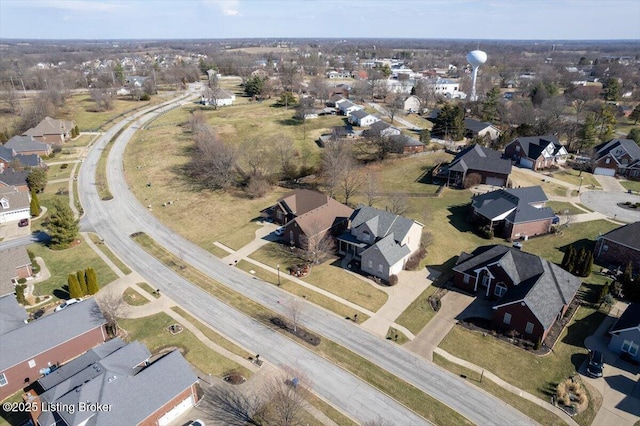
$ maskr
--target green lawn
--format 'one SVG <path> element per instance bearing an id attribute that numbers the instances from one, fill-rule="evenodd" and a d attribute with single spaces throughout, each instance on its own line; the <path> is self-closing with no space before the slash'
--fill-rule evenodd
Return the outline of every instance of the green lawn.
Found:
<path id="1" fill-rule="evenodd" d="M 543 399 L 548 400 L 556 385 L 565 378 L 576 374 L 578 368 L 586 358 L 587 351 L 584 346 L 584 339 L 593 334 L 604 319 L 606 314 L 587 307 L 580 307 L 574 318 L 562 334 L 551 353 L 543 357 L 537 356 L 490 336 L 484 337 L 482 333 L 469 331 L 460 326 L 454 327 L 441 343 L 440 347 L 455 356 L 466 360 L 490 371 L 511 384 Z M 591 424 L 585 421 L 585 425 Z"/>
<path id="2" fill-rule="evenodd" d="M 419 333 L 426 324 L 434 317 L 436 313 L 431 306 L 428 299 L 438 289 L 432 285 L 424 290 L 421 295 L 416 298 L 402 314 L 396 319 L 396 323 L 405 327 L 415 335 Z"/>
<path id="3" fill-rule="evenodd" d="M 214 351 L 206 346 L 189 331 L 185 329 L 180 333 L 172 334 L 166 329 L 169 325 L 177 323 L 174 319 L 165 313 L 161 313 L 138 319 L 119 319 L 119 326 L 127 331 L 129 341 L 137 340 L 145 344 L 153 354 L 158 354 L 163 350 L 179 348 L 186 359 L 204 374 L 211 374 L 217 377 L 222 377 L 233 370 L 239 372 L 246 377 L 250 377 L 252 373 L 244 367 Z"/>
<path id="4" fill-rule="evenodd" d="M 405 334 L 393 327 L 389 327 L 389 328 L 386 335 L 386 339 L 398 344 L 398 345 L 402 345 L 408 341 L 409 341 Z"/>
<path id="5" fill-rule="evenodd" d="M 123 292 L 123 300 L 128 304 L 132 306 L 140 306 L 149 303 L 149 300 L 147 299 L 135 290 L 129 287 Z"/>
<path id="6" fill-rule="evenodd" d="M 566 210 L 568 210 L 570 215 L 574 215 L 579 214 L 586 213 L 586 212 L 576 207 L 570 203 L 566 202 L 554 201 L 549 201 L 546 205 L 554 211 L 558 215 L 564 215 Z"/>
<path id="7" fill-rule="evenodd" d="M 624 188 L 632 190 L 634 192 L 640 192 L 640 181 L 621 180 L 620 183 Z"/>
<path id="8" fill-rule="evenodd" d="M 71 163 L 58 164 L 53 165 L 49 166 L 47 174 L 48 180 L 69 179 L 71 176 L 71 172 L 75 163 Z M 65 168 L 62 167 L 66 164 Z"/>
<path id="9" fill-rule="evenodd" d="M 592 187 L 600 187 L 599 183 L 593 175 L 593 174 L 583 171 L 581 172 L 577 170 L 566 168 L 566 169 L 552 173 L 553 177 L 584 189 Z"/>
<path id="10" fill-rule="evenodd" d="M 376 288 L 375 285 L 364 281 L 342 269 L 336 261 L 330 260 L 318 265 L 313 265 L 311 272 L 308 276 L 301 279 L 317 287 L 325 290 L 366 309 L 375 312 L 387 301 L 388 297 L 386 293 L 381 290 Z M 268 244 L 250 255 L 251 258 L 270 266 L 280 265 L 281 273 L 286 275 L 288 267 L 292 265 L 291 261 L 284 258 L 278 250 L 276 244 Z"/>
<path id="11" fill-rule="evenodd" d="M 156 298 L 156 299 L 160 297 L 160 296 L 156 291 L 155 289 L 151 287 L 148 283 L 142 282 L 138 283 L 136 285 L 148 293 Z"/>
<path id="12" fill-rule="evenodd" d="M 65 250 L 52 250 L 39 243 L 32 244 L 27 248 L 36 255 L 43 258 L 47 267 L 51 273 L 51 278 L 35 285 L 35 295 L 42 295 L 53 294 L 55 299 L 67 299 L 69 296 L 67 290 L 67 280 L 68 274 L 91 267 L 95 270 L 101 288 L 117 278 L 115 274 L 86 243 L 82 242 L 79 245 Z"/>
<path id="13" fill-rule="evenodd" d="M 66 116 L 75 121 L 80 131 L 91 131 L 104 130 L 109 127 L 111 121 L 123 115 L 152 104 L 163 101 L 157 97 L 152 97 L 152 101 L 136 101 L 123 99 L 119 98 L 114 100 L 114 108 L 108 111 L 95 112 L 95 104 L 90 95 L 84 94 L 72 96 L 67 102 L 61 114 Z"/>

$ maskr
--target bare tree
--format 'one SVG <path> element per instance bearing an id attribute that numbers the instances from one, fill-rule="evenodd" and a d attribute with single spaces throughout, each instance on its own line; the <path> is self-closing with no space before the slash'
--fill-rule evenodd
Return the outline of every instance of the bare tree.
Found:
<path id="1" fill-rule="evenodd" d="M 288 317 L 291 322 L 292 327 L 294 332 L 297 332 L 297 327 L 299 323 L 301 314 L 302 314 L 304 306 L 302 301 L 296 297 L 292 297 L 285 303 L 285 309 Z"/>
<path id="2" fill-rule="evenodd" d="M 311 79 L 309 86 L 309 90 L 311 94 L 312 94 L 324 104 L 328 100 L 329 94 L 329 88 L 325 78 L 321 76 L 316 76 Z"/>
<path id="3" fill-rule="evenodd" d="M 322 167 L 325 185 L 329 196 L 334 198 L 339 188 L 340 176 L 342 172 L 344 160 L 349 155 L 347 148 L 347 142 L 342 140 L 329 140 L 325 145 L 322 160 Z"/>
<path id="4" fill-rule="evenodd" d="M 206 117 L 203 111 L 194 111 L 191 115 L 189 121 L 189 125 L 191 132 L 195 135 L 201 132 L 210 131 L 206 121 Z"/>
<path id="5" fill-rule="evenodd" d="M 389 209 L 391 213 L 399 215 L 403 215 L 407 211 L 408 207 L 408 199 L 406 195 L 401 193 L 394 193 L 389 199 L 391 205 Z"/>
<path id="6" fill-rule="evenodd" d="M 304 398 L 305 392 L 305 385 L 304 380 L 298 373 L 289 373 L 288 377 L 277 376 L 266 383 L 263 391 L 265 395 L 268 395 L 268 400 L 263 413 L 264 419 L 264 424 L 270 426 L 301 426 L 305 425 L 304 419 L 307 403 Z"/>
<path id="7" fill-rule="evenodd" d="M 0 92 L 1 100 L 6 104 L 7 108 L 6 108 L 11 114 L 18 115 L 20 114 L 20 97 L 18 93 L 15 89 L 12 83 L 0 86 Z"/>
<path id="8" fill-rule="evenodd" d="M 237 151 L 234 147 L 227 144 L 211 129 L 207 127 L 195 135 L 195 148 L 192 155 L 192 160 L 189 167 L 191 176 L 199 181 L 206 187 L 213 189 L 226 189 L 232 185 L 236 176 L 235 170 L 238 155 Z"/>
<path id="9" fill-rule="evenodd" d="M 272 162 L 272 151 L 269 144 L 257 138 L 251 138 L 241 142 L 240 157 L 243 167 L 247 168 L 246 172 L 248 173 L 250 177 L 259 177 L 266 176 L 273 172 Z"/>
<path id="10" fill-rule="evenodd" d="M 209 413 L 215 421 L 231 426 L 262 425 L 260 418 L 262 403 L 258 397 L 234 388 L 227 384 L 223 384 L 205 390 L 201 405 L 202 410 Z"/>
<path id="11" fill-rule="evenodd" d="M 277 134 L 272 137 L 266 142 L 273 146 L 273 152 L 276 158 L 276 162 L 280 164 L 281 172 L 284 179 L 293 179 L 297 177 L 297 168 L 293 161 L 293 159 L 296 153 L 292 139 L 287 136 L 281 134 Z"/>
<path id="12" fill-rule="evenodd" d="M 389 118 L 391 119 L 391 123 L 393 124 L 395 116 L 398 112 L 403 110 L 404 95 L 394 92 L 387 95 L 385 99 L 385 103 Z"/>
<path id="13" fill-rule="evenodd" d="M 113 291 L 105 293 L 100 292 L 95 297 L 99 312 L 92 313 L 96 315 L 101 313 L 107 322 L 106 327 L 108 334 L 115 337 L 119 332 L 118 321 L 119 318 L 126 318 L 129 312 L 129 306 L 123 299 L 121 294 L 120 294 Z"/>
<path id="14" fill-rule="evenodd" d="M 357 194 L 364 181 L 363 176 L 364 176 L 361 169 L 352 158 L 345 159 L 344 168 L 340 177 L 340 186 L 345 199 L 344 203 L 348 205 L 350 198 Z"/>
<path id="15" fill-rule="evenodd" d="M 302 120 L 303 124 L 303 140 L 306 140 L 306 122 L 308 118 L 309 114 L 315 113 L 314 103 L 314 99 L 310 97 L 301 97 L 297 106 L 296 111 L 295 118 Z"/>
<path id="16" fill-rule="evenodd" d="M 319 222 L 315 221 L 308 226 L 305 230 L 306 234 L 302 239 L 301 244 L 304 248 L 304 254 L 307 260 L 308 261 L 314 264 L 319 264 L 326 258 L 335 252 L 335 241 L 334 239 Z"/>
<path id="17" fill-rule="evenodd" d="M 367 200 L 367 206 L 372 207 L 377 199 L 377 194 L 379 190 L 378 175 L 370 170 L 364 174 L 365 186 L 365 193 Z"/>
<path id="18" fill-rule="evenodd" d="M 96 103 L 96 111 L 107 111 L 113 109 L 113 99 L 110 94 L 108 90 L 100 89 L 92 89 L 90 92 L 92 100 Z"/>

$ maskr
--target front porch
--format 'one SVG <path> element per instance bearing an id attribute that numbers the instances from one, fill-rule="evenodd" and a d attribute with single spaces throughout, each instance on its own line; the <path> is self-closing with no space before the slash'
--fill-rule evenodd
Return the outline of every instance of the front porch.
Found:
<path id="1" fill-rule="evenodd" d="M 359 241 L 352 235 L 348 232 L 344 232 L 344 233 L 337 237 L 336 239 L 338 243 L 338 254 L 342 256 L 349 257 L 359 262 L 361 259 L 360 255 L 368 246 L 368 244 Z"/>

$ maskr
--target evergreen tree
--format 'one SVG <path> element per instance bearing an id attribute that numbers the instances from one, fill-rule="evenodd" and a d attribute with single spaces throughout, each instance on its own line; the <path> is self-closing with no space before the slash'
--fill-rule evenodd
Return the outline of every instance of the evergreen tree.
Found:
<path id="1" fill-rule="evenodd" d="M 73 213 L 68 204 L 56 199 L 53 204 L 53 209 L 49 217 L 49 221 L 47 227 L 50 238 L 50 242 L 51 246 L 59 248 L 65 248 L 77 237 L 79 230 L 79 225 L 78 220 L 74 219 Z"/>
<path id="2" fill-rule="evenodd" d="M 99 291 L 99 287 L 96 274 L 94 269 L 92 268 L 87 268 L 86 271 L 86 276 L 88 289 L 88 293 L 92 295 L 97 293 Z"/>
<path id="3" fill-rule="evenodd" d="M 607 101 L 616 101 L 620 98 L 621 87 L 618 78 L 610 78 L 607 82 L 605 86 L 605 97 Z"/>
<path id="4" fill-rule="evenodd" d="M 436 118 L 433 126 L 432 133 L 446 139 L 450 138 L 455 141 L 458 141 L 463 139 L 465 131 L 464 116 L 464 109 L 461 105 L 449 103 L 444 106 Z"/>
<path id="5" fill-rule="evenodd" d="M 605 142 L 610 140 L 613 138 L 615 129 L 617 122 L 615 115 L 615 110 L 613 105 L 604 105 L 598 121 L 599 129 L 598 138 L 599 136 L 600 141 Z"/>
<path id="6" fill-rule="evenodd" d="M 640 128 L 638 127 L 633 127 L 629 132 L 627 136 L 627 139 L 635 140 L 636 144 L 640 145 Z"/>
<path id="7" fill-rule="evenodd" d="M 634 125 L 637 124 L 638 120 L 640 120 L 640 104 L 638 104 L 629 115 L 629 120 L 633 120 L 634 121 Z"/>
<path id="8" fill-rule="evenodd" d="M 500 90 L 498 87 L 494 86 L 490 91 L 486 93 L 486 97 L 482 109 L 483 120 L 488 121 L 492 121 L 497 118 L 498 108 L 500 97 Z"/>
<path id="9" fill-rule="evenodd" d="M 583 246 L 578 252 L 578 253 L 576 257 L 576 261 L 574 264 L 574 269 L 575 270 L 571 271 L 574 275 L 582 276 L 583 271 L 585 262 L 587 257 L 587 251 Z"/>
<path id="10" fill-rule="evenodd" d="M 83 295 L 82 290 L 78 281 L 77 276 L 77 275 L 72 273 L 68 275 L 68 282 L 69 294 L 71 298 L 81 298 Z"/>
<path id="11" fill-rule="evenodd" d="M 420 133 L 420 141 L 426 145 L 427 145 L 430 143 L 431 137 L 431 133 L 429 129 L 428 128 L 424 128 Z"/>
<path id="12" fill-rule="evenodd" d="M 30 206 L 30 216 L 35 217 L 39 215 L 41 211 L 41 208 L 38 197 L 35 191 L 31 190 L 30 193 L 31 197 Z"/>
<path id="13" fill-rule="evenodd" d="M 80 270 L 76 272 L 77 279 L 80 286 L 80 288 L 83 294 L 83 296 L 85 296 L 89 294 L 88 292 L 87 283 L 85 276 L 85 271 Z"/>
<path id="14" fill-rule="evenodd" d="M 581 150 L 587 150 L 594 146 L 597 140 L 596 120 L 594 113 L 589 113 L 585 118 L 585 120 L 579 131 L 578 136 L 580 140 L 579 146 Z"/>
<path id="15" fill-rule="evenodd" d="M 626 299 L 633 302 L 637 302 L 640 301 L 640 280 L 634 280 L 633 271 L 633 266 L 631 261 L 629 261 L 624 271 L 621 282 L 622 286 L 623 293 Z"/>
<path id="16" fill-rule="evenodd" d="M 566 266 L 565 265 L 565 270 L 566 270 L 571 273 L 572 273 L 575 267 L 577 254 L 575 249 L 572 244 L 568 249 L 569 250 L 569 254 Z"/>
<path id="17" fill-rule="evenodd" d="M 261 97 L 264 86 L 265 81 L 258 76 L 250 76 L 246 81 L 244 85 L 244 90 L 247 95 L 251 97 Z"/>
<path id="18" fill-rule="evenodd" d="M 74 128 L 74 129 L 76 136 L 79 136 L 80 134 L 79 127 L 76 125 Z"/>
<path id="19" fill-rule="evenodd" d="M 19 284 L 15 286 L 15 290 L 16 298 L 17 302 L 22 305 L 26 305 L 26 300 L 24 292 L 26 288 L 26 284 Z"/>
<path id="20" fill-rule="evenodd" d="M 47 182 L 47 173 L 45 169 L 38 167 L 31 170 L 27 176 L 26 180 L 30 191 L 34 191 L 37 193 L 42 192 L 46 186 Z"/>
<path id="21" fill-rule="evenodd" d="M 571 254 L 571 250 L 572 246 L 570 246 L 565 249 L 565 250 L 562 261 L 561 262 L 561 267 L 566 270 L 569 263 L 569 261 Z"/>

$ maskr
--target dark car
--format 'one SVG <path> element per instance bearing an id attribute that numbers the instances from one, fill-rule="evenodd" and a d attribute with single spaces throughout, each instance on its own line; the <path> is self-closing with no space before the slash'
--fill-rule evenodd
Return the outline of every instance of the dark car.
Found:
<path id="1" fill-rule="evenodd" d="M 24 227 L 29 225 L 29 220 L 27 219 L 22 219 L 18 222 L 18 226 L 20 227 Z"/>
<path id="2" fill-rule="evenodd" d="M 589 351 L 589 362 L 587 367 L 587 371 L 588 375 L 595 378 L 602 377 L 603 373 L 604 357 L 603 353 L 598 351 Z"/>

